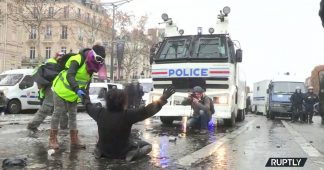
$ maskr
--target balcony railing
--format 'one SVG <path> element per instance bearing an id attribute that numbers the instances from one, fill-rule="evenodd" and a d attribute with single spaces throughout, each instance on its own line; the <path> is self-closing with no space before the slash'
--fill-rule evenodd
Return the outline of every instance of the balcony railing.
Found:
<path id="1" fill-rule="evenodd" d="M 69 34 L 60 34 L 60 38 L 63 39 L 67 39 L 68 35 Z"/>
<path id="2" fill-rule="evenodd" d="M 44 36 L 44 40 L 47 41 L 51 41 L 52 39 L 52 35 L 46 34 Z"/>
<path id="3" fill-rule="evenodd" d="M 24 66 L 37 66 L 39 62 L 39 60 L 35 58 L 36 59 L 31 59 L 28 57 L 26 57 L 22 59 L 21 64 Z"/>

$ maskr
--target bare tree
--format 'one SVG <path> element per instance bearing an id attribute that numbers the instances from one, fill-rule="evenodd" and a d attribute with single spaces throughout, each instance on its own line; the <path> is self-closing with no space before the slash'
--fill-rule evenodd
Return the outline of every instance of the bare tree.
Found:
<path id="1" fill-rule="evenodd" d="M 42 63 L 42 59 L 40 49 L 40 43 L 41 39 L 42 27 L 45 22 L 50 21 L 60 16 L 58 15 L 62 9 L 59 5 L 56 4 L 56 1 L 52 0 L 51 1 L 47 0 L 13 0 L 11 5 L 9 5 L 8 15 L 10 19 L 11 19 L 19 25 L 24 27 L 29 34 L 29 39 L 33 39 L 36 40 L 32 43 L 35 45 L 35 49 L 37 54 L 37 58 L 38 63 Z"/>
<path id="2" fill-rule="evenodd" d="M 147 37 L 148 36 L 144 34 L 145 30 L 145 26 L 148 18 L 147 16 L 142 16 L 135 27 L 131 31 L 126 34 L 128 35 L 124 35 L 126 43 L 125 44 L 125 50 L 124 57 L 122 61 L 122 66 L 125 72 L 126 76 L 126 81 L 128 81 L 130 77 L 132 72 L 136 71 L 139 67 L 141 67 L 140 63 L 142 63 L 145 57 L 149 57 L 149 41 Z"/>

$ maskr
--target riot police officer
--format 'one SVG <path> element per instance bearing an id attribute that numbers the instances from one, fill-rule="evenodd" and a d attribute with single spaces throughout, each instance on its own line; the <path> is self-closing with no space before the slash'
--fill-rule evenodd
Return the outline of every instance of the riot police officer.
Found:
<path id="1" fill-rule="evenodd" d="M 309 122 L 309 123 L 313 123 L 312 119 L 313 117 L 314 109 L 313 111 L 314 107 L 314 104 L 318 102 L 319 102 L 319 98 L 318 97 L 313 91 L 313 87 L 311 86 L 308 87 L 308 92 L 306 94 L 304 98 L 305 114 L 305 120 Z"/>
<path id="2" fill-rule="evenodd" d="M 301 116 L 303 101 L 303 95 L 301 91 L 301 88 L 300 87 L 296 87 L 295 93 L 291 96 L 290 100 L 292 104 L 292 112 L 293 110 L 292 117 L 292 122 L 298 121 L 298 120 Z"/>

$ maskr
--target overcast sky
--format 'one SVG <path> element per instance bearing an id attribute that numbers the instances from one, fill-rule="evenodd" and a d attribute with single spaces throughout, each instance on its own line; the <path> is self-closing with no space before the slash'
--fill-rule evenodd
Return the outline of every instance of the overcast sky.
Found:
<path id="1" fill-rule="evenodd" d="M 279 73 L 288 72 L 295 73 L 299 80 L 304 81 L 315 65 L 324 64 L 324 32 L 318 14 L 320 0 L 133 0 L 132 2 L 122 5 L 118 10 L 131 12 L 137 16 L 148 14 L 149 18 L 148 27 L 161 27 L 157 24 L 161 21 L 161 13 L 168 13 L 169 17 L 178 25 L 179 29 L 185 29 L 185 34 L 192 33 L 196 33 L 197 26 L 202 26 L 206 34 L 209 27 L 215 27 L 219 11 L 226 5 L 231 7 L 231 13 L 229 14 L 230 32 L 232 39 L 239 40 L 243 50 L 243 65 L 245 72 L 248 85 L 252 86 L 253 82 L 271 78 Z M 110 0 L 103 0 L 107 2 L 114 2 Z"/>

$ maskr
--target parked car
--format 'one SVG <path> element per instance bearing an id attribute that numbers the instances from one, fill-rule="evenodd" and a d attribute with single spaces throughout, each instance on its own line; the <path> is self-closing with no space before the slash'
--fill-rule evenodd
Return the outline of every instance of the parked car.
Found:
<path id="1" fill-rule="evenodd" d="M 105 96 L 108 91 L 108 87 L 106 83 L 91 83 L 90 86 L 89 91 L 89 95 L 91 102 L 99 106 L 104 107 L 106 106 L 105 100 Z"/>
<path id="2" fill-rule="evenodd" d="M 104 107 L 106 106 L 105 100 L 105 96 L 108 91 L 114 88 L 121 89 L 123 89 L 124 88 L 122 84 L 116 83 L 108 83 L 100 82 L 96 82 L 94 83 L 90 83 L 89 91 L 89 95 L 91 102 L 97 105 L 97 106 Z M 78 103 L 78 111 L 84 111 L 85 109 L 84 105 L 81 104 L 83 103 Z"/>
<path id="3" fill-rule="evenodd" d="M 138 79 L 138 81 L 143 88 L 144 96 L 143 94 L 142 100 L 142 104 L 145 105 L 149 103 L 145 103 L 149 100 L 149 92 L 153 91 L 153 82 L 152 78 L 147 78 L 145 79 Z"/>

